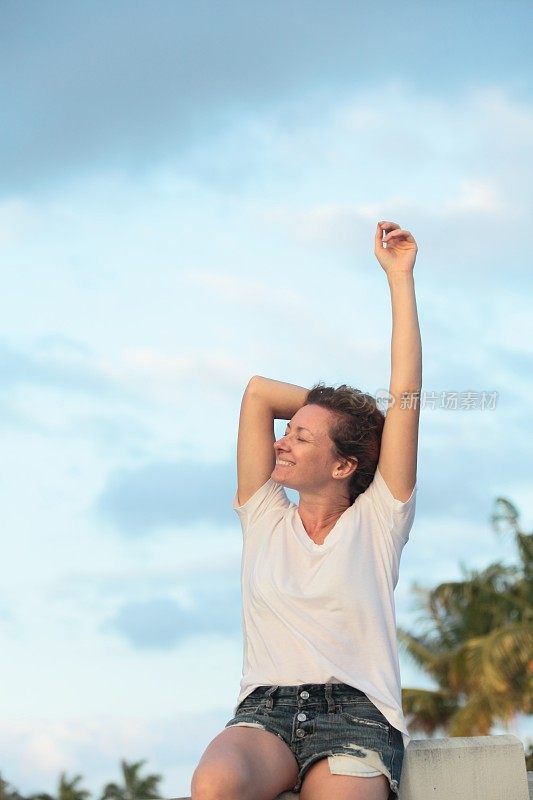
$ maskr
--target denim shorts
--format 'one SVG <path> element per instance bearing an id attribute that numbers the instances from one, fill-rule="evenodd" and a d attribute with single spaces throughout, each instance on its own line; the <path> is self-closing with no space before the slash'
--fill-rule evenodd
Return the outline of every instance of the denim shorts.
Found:
<path id="1" fill-rule="evenodd" d="M 362 691 L 343 683 L 327 683 L 284 686 L 259 686 L 237 706 L 235 715 L 224 727 L 238 725 L 262 728 L 275 734 L 288 745 L 296 759 L 299 770 L 297 782 L 291 791 L 299 793 L 305 773 L 318 760 L 328 757 L 330 773 L 371 777 L 384 773 L 390 785 L 389 800 L 397 799 L 404 753 L 403 735 L 392 725 Z"/>

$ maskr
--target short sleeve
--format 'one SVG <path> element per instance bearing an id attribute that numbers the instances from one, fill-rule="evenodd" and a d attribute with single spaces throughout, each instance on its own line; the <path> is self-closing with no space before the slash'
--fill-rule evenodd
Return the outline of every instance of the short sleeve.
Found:
<path id="1" fill-rule="evenodd" d="M 374 479 L 363 495 L 371 504 L 380 522 L 382 528 L 388 532 L 397 547 L 403 547 L 409 538 L 409 534 L 413 524 L 416 507 L 416 499 L 418 484 L 415 485 L 409 498 L 405 501 L 401 501 L 393 496 L 380 471 L 376 468 Z"/>
<path id="2" fill-rule="evenodd" d="M 233 503 L 233 507 L 240 519 L 243 533 L 256 525 L 258 521 L 271 512 L 282 512 L 291 505 L 283 486 L 270 479 L 262 486 L 242 505 L 238 505 L 238 492 L 236 491 Z"/>

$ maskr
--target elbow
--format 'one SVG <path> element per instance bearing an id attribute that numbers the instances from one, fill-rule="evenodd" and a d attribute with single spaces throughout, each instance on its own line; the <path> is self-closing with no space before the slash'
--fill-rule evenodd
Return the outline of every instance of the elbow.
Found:
<path id="1" fill-rule="evenodd" d="M 257 375 L 253 375 L 249 380 L 245 390 L 244 394 L 247 395 L 257 394 L 260 390 L 261 386 L 264 381 L 264 377 Z"/>

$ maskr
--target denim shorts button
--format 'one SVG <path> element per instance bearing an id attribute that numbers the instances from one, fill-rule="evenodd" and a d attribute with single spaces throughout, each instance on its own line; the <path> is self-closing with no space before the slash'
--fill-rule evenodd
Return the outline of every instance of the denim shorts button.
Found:
<path id="1" fill-rule="evenodd" d="M 306 714 L 304 713 L 298 713 L 297 717 L 298 721 L 305 721 L 307 718 Z"/>
<path id="2" fill-rule="evenodd" d="M 305 736 L 305 732 L 303 729 L 299 728 L 297 728 L 295 733 L 298 738 L 301 738 Z"/>
<path id="3" fill-rule="evenodd" d="M 305 690 L 300 693 L 300 697 L 303 699 L 308 699 L 309 697 L 310 696 L 308 691 Z"/>

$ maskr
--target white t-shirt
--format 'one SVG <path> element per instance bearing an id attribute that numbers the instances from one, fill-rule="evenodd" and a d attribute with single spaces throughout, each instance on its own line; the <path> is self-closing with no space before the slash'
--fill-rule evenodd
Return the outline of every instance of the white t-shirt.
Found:
<path id="1" fill-rule="evenodd" d="M 345 683 L 364 692 L 395 728 L 402 732 L 405 747 L 410 740 L 402 712 L 400 674 L 397 648 L 394 591 L 398 578 L 400 558 L 414 520 L 417 485 L 406 502 L 394 499 L 378 468 L 372 483 L 341 516 L 322 544 L 316 544 L 308 535 L 299 516 L 297 505 L 289 501 L 284 487 L 270 479 L 243 505 L 239 506 L 236 492 L 233 505 L 240 518 L 243 534 L 243 546 L 241 576 L 244 649 L 241 690 L 235 707 L 259 685 L 298 685 L 306 683 Z"/>

